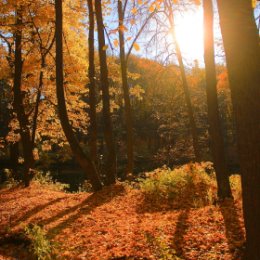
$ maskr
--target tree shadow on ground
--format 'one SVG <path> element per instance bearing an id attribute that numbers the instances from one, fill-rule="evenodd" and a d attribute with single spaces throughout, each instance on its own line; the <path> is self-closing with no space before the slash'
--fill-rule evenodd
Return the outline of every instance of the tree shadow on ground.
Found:
<path id="1" fill-rule="evenodd" d="M 70 216 L 63 220 L 53 227 L 48 230 L 47 235 L 50 238 L 54 238 L 58 234 L 64 229 L 68 227 L 76 220 L 82 215 L 88 214 L 96 208 L 105 204 L 109 202 L 116 197 L 124 195 L 126 191 L 125 190 L 124 186 L 120 185 L 113 185 L 113 186 L 102 188 L 104 189 L 100 191 L 92 194 L 89 197 L 79 204 L 78 204 L 60 212 L 54 216 L 40 222 L 39 225 L 46 225 L 59 220 L 68 215 Z"/>
<path id="2" fill-rule="evenodd" d="M 124 186 L 120 185 L 113 185 L 109 187 L 105 187 L 100 191 L 92 194 L 86 199 L 82 202 L 74 206 L 65 209 L 57 214 L 37 223 L 33 222 L 41 226 L 49 224 L 58 220 L 62 219 L 57 225 L 53 227 L 47 231 L 47 237 L 50 239 L 54 238 L 58 233 L 69 226 L 77 219 L 81 216 L 89 213 L 96 208 L 104 204 L 109 202 L 118 196 L 121 196 L 125 194 L 125 190 Z M 0 244 L 3 250 L 0 250 L 0 253 L 6 257 L 13 257 L 17 259 L 23 260 L 27 260 L 31 259 L 28 249 L 27 241 L 25 241 L 23 234 L 18 232 L 6 237 L 7 236 L 0 237 Z M 26 213 L 17 221 L 23 221 L 29 218 L 40 211 L 49 206 L 62 200 L 63 197 L 51 201 L 45 204 L 37 206 Z M 64 221 L 63 219 L 67 214 L 68 216 Z M 8 247 L 9 248 L 5 250 L 4 247 Z"/>
<path id="3" fill-rule="evenodd" d="M 239 218 L 238 209 L 235 203 L 232 199 L 226 199 L 226 200 L 222 202 L 219 204 L 220 208 L 224 221 L 225 227 L 225 231 L 228 244 L 230 253 L 233 255 L 232 259 L 235 260 L 240 259 L 241 255 L 243 255 L 244 251 L 245 239 L 245 233 L 243 229 L 243 225 L 240 220 Z"/>
<path id="4" fill-rule="evenodd" d="M 66 198 L 67 197 L 62 197 L 50 201 L 44 204 L 39 205 L 26 212 L 23 216 L 15 220 L 15 224 L 11 226 L 14 227 L 20 224 L 20 222 L 24 222 L 25 221 L 34 215 L 35 215 L 46 208 L 59 202 Z"/>
<path id="5" fill-rule="evenodd" d="M 185 257 L 183 249 L 185 239 L 184 238 L 188 228 L 188 220 L 190 209 L 188 208 L 182 210 L 179 215 L 176 223 L 176 227 L 173 238 L 172 238 L 171 242 L 172 246 L 176 252 L 176 255 L 179 257 L 184 257 L 185 260 Z"/>

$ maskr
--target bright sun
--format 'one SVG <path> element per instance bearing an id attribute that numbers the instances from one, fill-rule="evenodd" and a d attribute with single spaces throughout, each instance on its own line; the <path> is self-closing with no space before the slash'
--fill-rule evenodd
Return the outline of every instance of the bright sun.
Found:
<path id="1" fill-rule="evenodd" d="M 181 15 L 176 15 L 175 20 L 176 36 L 178 41 L 184 58 L 188 63 L 192 63 L 195 60 L 202 60 L 203 56 L 203 14 L 201 9 L 191 12 L 187 12 Z"/>

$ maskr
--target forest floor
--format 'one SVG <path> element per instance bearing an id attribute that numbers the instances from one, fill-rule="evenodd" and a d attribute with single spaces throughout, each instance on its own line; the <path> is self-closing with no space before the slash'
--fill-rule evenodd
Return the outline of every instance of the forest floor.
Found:
<path id="1" fill-rule="evenodd" d="M 244 244 L 244 231 L 242 219 L 241 202 L 228 200 L 220 204 L 199 208 L 190 208 L 174 209 L 166 205 L 160 205 L 146 200 L 140 190 L 132 189 L 125 185 L 119 184 L 105 188 L 101 191 L 94 194 L 90 193 L 78 193 L 72 194 L 51 190 L 34 182 L 28 189 L 20 187 L 0 190 L 0 260 L 25 260 L 32 259 L 28 250 L 28 244 L 20 236 L 24 231 L 25 226 L 31 223 L 41 226 L 46 233 L 48 240 L 53 242 L 54 251 L 58 257 L 53 259 L 89 260 L 128 259 L 161 259 L 168 260 L 172 259 L 203 260 L 241 260 Z"/>

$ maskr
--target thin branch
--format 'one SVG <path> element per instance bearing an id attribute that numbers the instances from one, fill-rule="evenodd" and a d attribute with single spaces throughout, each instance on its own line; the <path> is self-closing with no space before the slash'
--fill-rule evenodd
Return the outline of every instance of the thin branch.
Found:
<path id="1" fill-rule="evenodd" d="M 157 11 L 155 11 L 151 13 L 146 20 L 138 32 L 133 41 L 130 47 L 126 56 L 126 63 L 127 63 L 132 50 L 134 46 L 134 45 L 144 29 L 148 22 L 153 16 L 156 12 Z"/>

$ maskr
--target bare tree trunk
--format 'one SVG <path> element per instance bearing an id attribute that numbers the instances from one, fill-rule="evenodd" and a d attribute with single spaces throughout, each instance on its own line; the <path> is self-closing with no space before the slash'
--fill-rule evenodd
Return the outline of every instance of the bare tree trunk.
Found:
<path id="1" fill-rule="evenodd" d="M 104 31 L 104 26 L 103 22 L 102 11 L 101 0 L 95 0 L 95 6 L 97 23 L 98 37 L 99 47 L 100 69 L 100 74 L 102 93 L 103 112 L 104 128 L 104 136 L 108 153 L 106 164 L 107 171 L 106 172 L 106 184 L 109 185 L 115 183 L 116 165 L 116 158 L 115 145 L 113 133 L 111 116 L 110 109 L 109 83 L 108 78 L 108 71 L 107 64 L 106 49 Z"/>
<path id="2" fill-rule="evenodd" d="M 41 69 L 39 79 L 39 83 L 37 93 L 36 100 L 35 109 L 33 117 L 32 128 L 32 141 L 33 147 L 35 144 L 35 139 L 37 127 L 37 122 L 39 111 L 40 100 L 41 98 L 43 83 L 43 69 L 45 66 L 45 59 L 42 58 L 41 65 Z"/>
<path id="3" fill-rule="evenodd" d="M 14 107 L 17 114 L 17 118 L 19 122 L 21 139 L 23 149 L 24 163 L 24 182 L 25 186 L 29 186 L 31 178 L 33 177 L 30 170 L 34 166 L 33 145 L 31 139 L 28 118 L 24 109 L 22 93 L 21 89 L 22 73 L 22 65 L 23 67 L 22 56 L 22 9 L 18 5 L 16 13 L 16 23 L 17 27 L 15 33 L 15 61 L 14 84 L 13 88 L 14 94 Z"/>
<path id="4" fill-rule="evenodd" d="M 58 103 L 58 107 L 61 124 L 66 137 L 70 145 L 72 151 L 76 159 L 87 176 L 89 178 L 93 188 L 96 191 L 101 189 L 102 185 L 98 175 L 97 171 L 93 162 L 88 155 L 85 155 L 80 146 L 73 132 L 72 126 L 70 125 L 68 117 L 64 92 L 63 84 L 64 80 L 63 71 L 63 55 L 62 32 L 62 0 L 55 0 L 56 27 L 56 88 Z"/>
<path id="5" fill-rule="evenodd" d="M 227 63 L 231 91 L 231 95 L 233 106 L 237 132 L 238 148 L 241 169 L 243 198 L 243 207 L 247 240 L 246 247 L 246 254 L 245 259 L 250 260 L 259 260 L 260 258 L 260 195 L 260 58 L 259 37 L 253 15 L 251 1 L 239 0 L 217 0 L 220 19 L 220 23 Z"/>
<path id="6" fill-rule="evenodd" d="M 213 11 L 212 0 L 203 0 L 204 14 L 204 54 L 206 77 L 206 89 L 207 99 L 208 113 L 209 129 L 209 133 L 211 140 L 211 149 L 218 187 L 218 198 L 223 199 L 228 197 L 232 197 L 228 174 L 228 171 L 225 153 L 224 142 L 222 133 L 221 128 L 221 123 L 220 119 L 218 106 L 217 91 L 216 86 L 217 84 L 216 79 L 216 75 L 214 47 L 213 18 L 214 19 Z"/>
<path id="7" fill-rule="evenodd" d="M 126 129 L 127 135 L 127 160 L 128 158 L 126 172 L 127 175 L 133 173 L 134 164 L 133 133 L 132 112 L 130 100 L 128 84 L 127 75 L 127 67 L 125 51 L 125 47 L 124 32 L 122 29 L 123 28 L 124 16 L 122 4 L 122 0 L 118 0 L 118 7 L 119 29 L 119 36 L 120 56 L 121 70 L 122 84 L 124 96 L 125 114 Z"/>
<path id="8" fill-rule="evenodd" d="M 181 50 L 177 40 L 175 31 L 174 20 L 173 12 L 171 4 L 168 5 L 169 13 L 169 20 L 175 43 L 176 53 L 181 73 L 181 75 L 183 86 L 184 93 L 186 104 L 188 111 L 189 122 L 190 126 L 190 130 L 192 135 L 193 147 L 196 160 L 196 161 L 200 162 L 202 158 L 201 157 L 201 153 L 198 138 L 198 133 L 196 124 L 194 116 L 194 111 L 192 105 L 189 88 L 188 84 L 184 65 Z"/>
<path id="9" fill-rule="evenodd" d="M 18 177 L 18 173 L 17 170 L 18 166 L 19 152 L 19 142 L 14 142 L 16 143 L 11 143 L 10 146 L 10 160 L 12 167 L 12 175 L 16 178 Z"/>
<path id="10" fill-rule="evenodd" d="M 93 4 L 92 0 L 88 0 L 89 18 L 89 30 L 88 39 L 89 61 L 88 75 L 89 79 L 89 97 L 90 113 L 89 111 L 90 121 L 89 133 L 90 139 L 90 154 L 92 159 L 96 164 L 97 162 L 97 130 L 96 109 L 96 93 L 95 72 L 95 57 L 94 46 L 94 31 L 95 27 L 94 22 L 94 17 Z"/>

